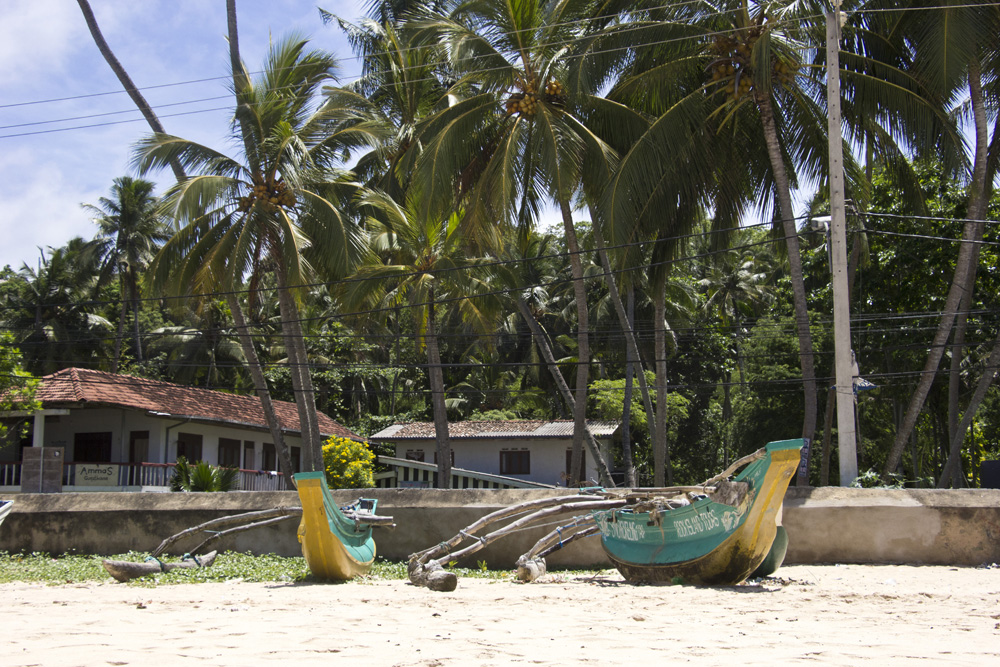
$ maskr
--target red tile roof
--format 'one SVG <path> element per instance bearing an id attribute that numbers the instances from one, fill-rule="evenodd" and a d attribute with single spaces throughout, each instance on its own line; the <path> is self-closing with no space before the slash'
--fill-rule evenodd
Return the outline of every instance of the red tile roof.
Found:
<path id="1" fill-rule="evenodd" d="M 95 407 L 111 406 L 160 413 L 176 418 L 191 418 L 200 421 L 242 425 L 266 429 L 267 425 L 259 399 L 137 377 L 76 368 L 69 368 L 43 377 L 35 396 L 46 407 L 80 407 L 84 405 Z M 300 429 L 296 404 L 284 401 L 273 401 L 281 427 L 286 431 L 298 434 Z M 317 412 L 321 433 L 325 436 L 335 435 L 361 441 L 363 439 L 321 412 Z"/>

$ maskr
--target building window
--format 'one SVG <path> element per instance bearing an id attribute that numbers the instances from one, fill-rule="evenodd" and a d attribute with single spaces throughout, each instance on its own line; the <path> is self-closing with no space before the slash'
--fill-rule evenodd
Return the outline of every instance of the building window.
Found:
<path id="1" fill-rule="evenodd" d="M 301 463 L 301 448 L 297 446 L 292 446 L 288 449 L 290 450 L 290 455 L 293 472 L 302 472 Z"/>
<path id="2" fill-rule="evenodd" d="M 581 455 L 581 459 L 580 468 L 576 477 L 577 480 L 586 482 L 586 472 L 587 468 L 586 459 L 586 450 L 582 448 Z M 571 468 L 572 449 L 566 449 L 566 456 L 565 473 L 568 481 L 570 477 L 569 472 Z"/>
<path id="3" fill-rule="evenodd" d="M 500 452 L 500 475 L 525 475 L 530 474 L 530 450 L 504 450 Z"/>
<path id="4" fill-rule="evenodd" d="M 274 443 L 264 443 L 262 453 L 262 469 L 265 470 L 272 471 L 277 470 L 276 459 L 276 451 Z"/>
<path id="5" fill-rule="evenodd" d="M 240 468 L 240 456 L 241 444 L 240 440 L 225 438 L 219 438 L 218 464 L 221 466 L 235 468 Z"/>
<path id="6" fill-rule="evenodd" d="M 147 462 L 149 453 L 149 431 L 131 431 L 129 443 L 129 462 L 136 463 Z"/>
<path id="7" fill-rule="evenodd" d="M 177 442 L 177 458 L 184 457 L 189 463 L 196 463 L 203 460 L 202 450 L 203 438 L 202 434 L 196 434 L 179 432 Z"/>
<path id="8" fill-rule="evenodd" d="M 405 459 L 414 461 L 423 462 L 425 461 L 425 454 L 424 450 L 406 450 Z"/>
<path id="9" fill-rule="evenodd" d="M 97 433 L 76 433 L 74 437 L 74 444 L 73 461 L 78 462 L 111 462 L 112 432 L 99 432 Z"/>

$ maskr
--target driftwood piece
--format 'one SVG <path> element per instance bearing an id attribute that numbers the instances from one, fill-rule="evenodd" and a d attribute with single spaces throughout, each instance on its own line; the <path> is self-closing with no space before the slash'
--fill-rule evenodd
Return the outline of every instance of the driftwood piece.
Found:
<path id="1" fill-rule="evenodd" d="M 105 560 L 101 563 L 105 569 L 115 579 L 120 582 L 126 582 L 132 579 L 161 572 L 166 572 L 176 569 L 186 569 L 208 567 L 212 565 L 218 552 L 213 551 L 195 559 L 172 563 L 164 563 L 155 559 L 150 561 L 142 562 L 134 562 Z"/>
<path id="2" fill-rule="evenodd" d="M 455 573 L 444 570 L 442 566 L 435 562 L 425 564 L 411 559 L 408 566 L 408 576 L 412 583 L 423 586 L 435 591 L 446 592 L 454 591 L 457 587 L 457 577 Z"/>
<path id="3" fill-rule="evenodd" d="M 238 532 L 254 529 L 281 522 L 291 518 L 295 518 L 293 514 L 286 516 L 279 516 L 245 525 L 239 526 L 222 531 L 216 532 L 191 549 L 190 553 L 196 553 L 209 544 L 231 534 Z"/>
<path id="4" fill-rule="evenodd" d="M 182 539 L 204 531 L 225 529 L 231 526 L 250 523 L 245 529 L 259 527 L 256 523 L 264 519 L 277 518 L 285 519 L 302 516 L 302 507 L 278 507 L 272 509 L 243 513 L 214 519 L 185 530 L 165 539 L 151 554 L 154 558 L 163 553 L 167 548 Z"/>

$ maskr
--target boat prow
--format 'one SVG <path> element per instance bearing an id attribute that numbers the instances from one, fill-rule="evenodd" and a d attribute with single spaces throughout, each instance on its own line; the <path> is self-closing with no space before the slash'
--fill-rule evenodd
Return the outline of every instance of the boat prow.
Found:
<path id="1" fill-rule="evenodd" d="M 303 554 L 313 575 L 323 580 L 346 580 L 368 573 L 374 560 L 376 547 L 372 534 L 372 525 L 346 516 L 336 504 L 328 488 L 324 472 L 295 473 L 295 478 L 303 512 L 298 531 L 298 537 Z M 376 500 L 359 500 L 358 511 L 374 515 Z"/>
<path id="2" fill-rule="evenodd" d="M 744 581 L 766 558 L 775 539 L 780 508 L 791 477 L 799 464 L 802 439 L 768 443 L 734 480 L 738 492 L 725 499 L 718 493 L 696 497 L 688 505 L 680 507 L 658 506 L 654 497 L 647 512 L 643 506 L 594 512 L 605 553 L 628 581 L 732 585 Z"/>

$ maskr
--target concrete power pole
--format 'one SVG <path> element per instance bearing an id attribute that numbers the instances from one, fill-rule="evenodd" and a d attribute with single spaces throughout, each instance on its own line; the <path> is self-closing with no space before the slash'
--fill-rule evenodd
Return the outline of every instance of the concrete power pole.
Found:
<path id="1" fill-rule="evenodd" d="M 834 0 L 834 10 L 826 14 L 826 32 L 828 93 L 831 227 L 830 231 L 832 275 L 838 440 L 840 486 L 849 486 L 858 477 L 855 415 L 854 410 L 855 398 L 853 380 L 847 262 L 845 195 L 841 117 L 841 99 L 839 75 L 840 0 Z"/>

